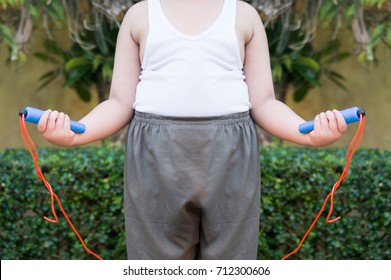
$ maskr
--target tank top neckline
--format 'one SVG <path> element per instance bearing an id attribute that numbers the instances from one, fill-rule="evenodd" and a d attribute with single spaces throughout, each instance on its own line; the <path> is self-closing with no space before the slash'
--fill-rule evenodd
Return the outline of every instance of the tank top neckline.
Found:
<path id="1" fill-rule="evenodd" d="M 172 33 L 181 38 L 187 40 L 198 40 L 203 38 L 212 33 L 224 18 L 225 16 L 228 4 L 228 0 L 224 0 L 223 6 L 220 12 L 220 13 L 212 25 L 211 25 L 205 30 L 199 33 L 192 35 L 183 32 L 178 30 L 177 28 L 173 26 L 164 13 L 161 4 L 160 0 L 156 0 L 155 3 L 156 3 L 156 7 L 160 17 Z"/>

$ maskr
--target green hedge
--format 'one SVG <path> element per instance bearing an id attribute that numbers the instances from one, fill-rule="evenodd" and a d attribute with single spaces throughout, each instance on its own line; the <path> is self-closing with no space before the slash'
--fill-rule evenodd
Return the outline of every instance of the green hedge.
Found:
<path id="1" fill-rule="evenodd" d="M 258 255 L 259 259 L 279 259 L 294 249 L 320 208 L 324 199 L 338 178 L 345 164 L 345 149 L 315 149 L 295 147 L 273 147 L 260 149 L 262 177 L 262 195 L 261 218 Z M 90 248 L 106 259 L 126 259 L 122 199 L 123 148 L 101 147 L 83 147 L 85 148 L 63 149 L 47 148 L 39 150 L 41 168 L 53 188 L 60 198 L 69 215 Z M 354 156 L 349 175 L 338 190 L 335 198 L 334 215 L 341 215 L 341 220 L 331 224 L 325 223 L 325 212 L 299 252 L 291 259 L 391 259 L 391 215 L 390 211 L 391 199 L 391 152 L 368 149 L 360 149 Z M 42 218 L 47 215 L 51 217 L 50 198 L 43 184 L 37 179 L 32 160 L 26 149 L 8 149 L 0 151 L 1 225 L 1 244 L 0 251 L 1 259 L 94 259 L 84 251 L 59 210 L 59 224 L 49 223 Z"/>

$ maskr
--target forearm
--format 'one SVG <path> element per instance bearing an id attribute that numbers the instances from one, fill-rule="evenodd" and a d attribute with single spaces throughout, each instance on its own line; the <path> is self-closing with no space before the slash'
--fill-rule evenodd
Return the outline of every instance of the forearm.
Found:
<path id="1" fill-rule="evenodd" d="M 268 132 L 277 137 L 284 140 L 301 145 L 311 146 L 313 145 L 310 138 L 308 134 L 301 134 L 298 129 L 299 124 L 306 122 L 294 112 L 285 104 L 273 98 L 269 98 L 260 104 L 253 104 L 253 108 L 251 112 L 252 117 L 257 124 Z"/>
<path id="2" fill-rule="evenodd" d="M 133 109 L 131 103 L 127 104 L 116 98 L 110 98 L 97 106 L 89 113 L 78 122 L 80 122 L 86 125 L 86 131 L 82 134 L 77 134 L 71 144 L 71 146 L 76 146 L 83 145 L 101 140 L 114 134 L 127 125 L 130 121 L 133 115 Z"/>

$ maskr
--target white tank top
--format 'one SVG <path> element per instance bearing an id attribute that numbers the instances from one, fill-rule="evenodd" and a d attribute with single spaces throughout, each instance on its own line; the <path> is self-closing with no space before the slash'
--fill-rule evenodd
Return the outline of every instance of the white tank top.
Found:
<path id="1" fill-rule="evenodd" d="M 172 26 L 165 16 L 159 0 L 148 0 L 149 22 L 149 32 L 141 68 L 140 82 L 137 87 L 135 102 L 133 106 L 135 110 L 142 112 L 168 116 L 215 116 L 247 111 L 252 107 L 249 101 L 248 90 L 244 78 L 243 69 L 235 27 L 236 11 L 236 0 L 225 0 L 221 13 L 213 25 L 203 32 L 196 35 L 190 35 L 182 33 Z"/>

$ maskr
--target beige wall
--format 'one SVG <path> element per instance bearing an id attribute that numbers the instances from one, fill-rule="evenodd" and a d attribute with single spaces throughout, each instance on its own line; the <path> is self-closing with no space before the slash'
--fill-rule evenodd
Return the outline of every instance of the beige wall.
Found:
<path id="1" fill-rule="evenodd" d="M 331 108 L 343 109 L 348 107 L 357 106 L 367 111 L 365 134 L 362 142 L 362 146 L 386 149 L 391 149 L 391 132 L 389 123 L 391 119 L 391 81 L 390 76 L 391 70 L 390 51 L 383 47 L 377 51 L 381 60 L 377 67 L 372 67 L 369 71 L 364 69 L 357 61 L 355 57 L 336 65 L 336 69 L 346 77 L 347 81 L 348 92 L 343 91 L 328 81 L 324 81 L 324 88 L 313 90 L 302 103 L 293 103 L 290 97 L 287 104 L 306 119 L 310 119 L 319 112 Z M 39 92 L 36 91 L 39 76 L 47 71 L 47 65 L 30 56 L 27 62 L 20 70 L 16 71 L 6 66 L 4 62 L 7 55 L 7 51 L 3 44 L 0 47 L 0 129 L 1 133 L 0 148 L 19 147 L 23 145 L 19 131 L 18 114 L 19 109 L 29 106 L 44 109 L 48 108 L 61 110 L 68 113 L 72 119 L 78 120 L 98 103 L 96 98 L 91 102 L 86 104 L 79 100 L 74 92 L 60 87 L 61 81 L 51 85 Z M 347 146 L 353 136 L 357 125 L 351 123 L 348 134 L 335 146 Z M 28 127 L 33 139 L 37 145 L 47 145 L 36 132 L 35 126 L 29 123 Z M 341 33 L 341 38 L 345 38 L 345 49 L 353 50 L 353 40 L 349 32 Z M 32 42 L 32 49 L 37 51 L 40 42 L 44 36 L 43 32 L 36 32 Z"/>

